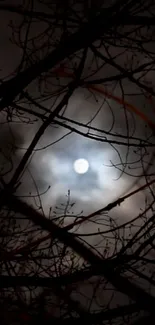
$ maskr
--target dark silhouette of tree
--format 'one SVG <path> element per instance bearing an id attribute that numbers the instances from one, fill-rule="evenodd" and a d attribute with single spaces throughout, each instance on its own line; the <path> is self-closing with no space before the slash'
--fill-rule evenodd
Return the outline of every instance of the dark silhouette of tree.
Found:
<path id="1" fill-rule="evenodd" d="M 137 324 L 146 321 L 153 324 L 155 317 L 155 304 L 154 251 L 155 239 L 154 226 L 155 222 L 154 169 L 154 131 L 155 127 L 154 112 L 154 73 L 155 55 L 154 46 L 155 4 L 153 0 L 136 2 L 132 0 L 100 1 L 89 0 L 85 1 L 64 1 L 33 0 L 29 1 L 17 1 L 13 5 L 6 2 L 0 2 L 0 13 L 13 17 L 10 22 L 11 35 L 10 46 L 17 46 L 19 58 L 18 65 L 8 76 L 2 74 L 0 88 L 0 103 L 2 134 L 5 141 L 1 140 L 0 159 L 0 266 L 1 270 L 0 281 L 0 315 L 2 324 L 52 324 L 67 324 L 85 322 L 89 324 L 120 324 L 124 323 Z M 32 173 L 30 169 L 32 157 L 37 150 L 45 149 L 62 140 L 67 134 L 78 135 L 83 139 L 92 140 L 100 144 L 104 143 L 111 147 L 119 158 L 119 163 L 111 163 L 122 175 L 134 177 L 135 181 L 133 186 L 115 200 L 111 199 L 110 203 L 88 214 L 75 213 L 70 191 L 65 202 L 53 208 L 52 204 L 45 210 L 42 197 L 48 195 L 49 186 L 41 192 L 34 175 L 39 171 Z M 99 107 L 88 124 L 84 118 L 80 120 L 66 114 L 70 102 L 78 90 L 90 96 Z M 144 199 L 138 213 L 128 220 L 120 223 L 113 215 L 120 213 L 119 208 L 140 193 L 144 193 Z M 94 124 L 96 116 L 102 111 L 103 103 L 108 104 L 112 117 L 111 127 L 99 127 Z M 26 150 L 20 149 L 25 146 L 25 136 L 29 135 L 29 131 L 23 131 L 25 126 L 31 127 L 30 140 Z M 44 133 L 51 132 L 50 143 L 41 143 Z M 60 131 L 60 140 L 53 140 L 54 129 Z M 31 180 L 35 193 L 27 186 L 27 174 Z M 125 126 L 117 132 L 114 127 L 116 121 Z M 88 224 L 88 232 L 81 230 L 84 224 Z M 12 131 L 19 123 L 19 134 Z M 11 130 L 8 137 L 5 125 Z M 134 100 L 139 101 L 139 107 L 135 106 Z M 119 116 L 119 110 L 123 116 L 123 123 Z M 121 147 L 126 150 L 123 158 Z M 145 124 L 145 133 L 140 131 Z M 61 136 L 62 129 L 68 132 Z M 23 186 L 28 193 L 23 195 Z M 131 150 L 134 158 L 130 160 Z M 114 110 L 112 103 L 119 109 Z M 102 106 L 98 101 L 102 97 Z"/>

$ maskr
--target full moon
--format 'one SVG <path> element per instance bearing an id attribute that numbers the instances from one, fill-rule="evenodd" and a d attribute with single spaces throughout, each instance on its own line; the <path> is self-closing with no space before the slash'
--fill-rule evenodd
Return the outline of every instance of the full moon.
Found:
<path id="1" fill-rule="evenodd" d="M 89 164 L 87 160 L 85 159 L 77 159 L 74 163 L 74 168 L 75 172 L 79 174 L 83 174 L 87 172 L 89 168 Z"/>

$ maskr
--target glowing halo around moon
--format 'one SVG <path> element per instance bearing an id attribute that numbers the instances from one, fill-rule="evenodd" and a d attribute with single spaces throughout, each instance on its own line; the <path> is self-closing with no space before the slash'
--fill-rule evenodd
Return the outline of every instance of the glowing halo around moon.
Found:
<path id="1" fill-rule="evenodd" d="M 74 164 L 74 168 L 75 172 L 79 174 L 83 174 L 87 172 L 89 168 L 89 164 L 87 160 L 85 159 L 79 159 L 75 160 Z"/>

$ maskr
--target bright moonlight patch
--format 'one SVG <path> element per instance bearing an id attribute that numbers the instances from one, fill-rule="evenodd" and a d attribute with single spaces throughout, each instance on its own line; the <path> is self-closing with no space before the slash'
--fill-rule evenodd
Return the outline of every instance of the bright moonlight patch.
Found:
<path id="1" fill-rule="evenodd" d="M 75 172 L 79 174 L 83 174 L 87 172 L 89 168 L 89 164 L 87 160 L 85 159 L 77 159 L 74 163 L 74 168 Z"/>

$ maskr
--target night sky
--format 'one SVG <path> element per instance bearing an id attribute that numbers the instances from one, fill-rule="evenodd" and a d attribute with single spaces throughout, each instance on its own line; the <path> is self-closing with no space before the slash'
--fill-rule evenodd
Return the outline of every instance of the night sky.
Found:
<path id="1" fill-rule="evenodd" d="M 49 190 L 42 198 L 45 211 L 52 205 L 64 203 L 69 189 L 72 201 L 76 203 L 76 208 L 79 213 L 82 209 L 87 213 L 103 206 L 122 195 L 136 184 L 136 186 L 143 182 L 142 178 L 136 177 L 143 174 L 143 167 L 140 158 L 145 154 L 144 163 L 144 168 L 146 168 L 149 161 L 153 162 L 152 157 L 153 149 L 147 148 L 145 153 L 136 148 L 102 142 L 106 138 L 127 143 L 127 140 L 123 140 L 118 135 L 116 139 L 114 134 L 121 135 L 128 135 L 142 139 L 149 138 L 150 144 L 153 141 L 152 132 L 146 122 L 139 117 L 130 109 L 126 110 L 113 100 L 95 92 L 91 92 L 86 89 L 78 88 L 70 100 L 63 116 L 88 125 L 85 128 L 72 124 L 74 128 L 86 133 L 89 132 L 95 136 L 100 137 L 102 141 L 97 141 L 84 137 L 73 132 L 67 135 L 70 131 L 58 125 L 52 125 L 48 128 L 38 144 L 29 163 L 28 168 L 23 175 L 23 179 L 22 184 L 19 189 L 20 195 L 26 195 L 30 192 L 35 191 L 32 179 L 29 174 L 30 170 L 41 193 L 51 186 Z M 9 74 L 14 72 L 18 65 L 22 54 L 22 50 L 10 42 L 11 32 L 11 27 L 8 26 L 11 18 L 13 24 L 18 25 L 21 19 L 20 15 L 12 14 L 5 12 L 0 12 L 1 17 L 0 22 L 1 26 L 0 30 L 1 50 L 0 56 L 1 62 L 1 77 L 5 76 L 7 79 Z M 3 124 L 1 128 L 1 134 L 5 134 L 5 148 L 11 146 L 12 139 L 15 138 L 14 142 L 16 147 L 13 159 L 14 168 L 21 158 L 36 131 L 40 124 L 40 120 L 36 121 L 31 116 L 32 124 L 28 124 L 28 119 L 20 118 L 14 118 L 14 123 L 7 124 Z M 147 116 L 155 121 L 153 110 L 143 95 L 135 95 L 137 89 L 131 82 L 125 79 L 123 83 L 124 90 L 127 102 L 144 112 Z M 143 194 L 139 194 L 137 199 L 136 196 L 127 202 L 120 208 L 119 213 L 126 219 L 130 218 L 134 213 L 136 214 L 143 203 Z M 88 160 L 90 167 L 88 172 L 82 175 L 76 174 L 73 166 L 75 159 L 83 158 Z M 117 63 L 120 63 L 124 61 L 123 65 L 127 64 L 131 55 L 130 51 L 123 53 L 123 50 L 115 48 L 111 45 L 110 54 L 118 56 Z M 84 76 L 89 76 L 95 68 L 92 64 L 92 55 L 88 52 L 87 60 L 85 65 Z M 115 73 L 116 69 L 107 64 L 96 76 L 109 76 Z M 36 36 L 45 28 L 44 23 L 40 23 L 38 30 L 36 22 L 31 28 L 31 35 Z M 36 82 L 34 82 L 27 87 L 32 97 L 38 96 L 38 92 Z M 118 84 L 108 86 L 113 95 L 118 96 L 122 93 Z M 114 133 L 113 137 L 94 131 L 89 130 L 89 126 Z M 46 101 L 44 106 L 48 108 L 52 105 L 52 99 Z M 147 60 L 142 56 L 138 58 L 141 64 Z M 64 77 L 60 80 L 62 84 L 66 82 Z M 5 116 L 1 113 L 1 119 L 5 121 Z M 150 73 L 144 78 L 150 80 Z M 7 174 L 6 179 L 10 178 L 11 173 Z M 63 122 L 63 118 L 58 120 Z M 130 209 L 126 208 L 129 204 Z M 130 142 L 136 142 L 130 139 Z"/>
<path id="2" fill-rule="evenodd" d="M 37 206 L 39 200 L 32 197 L 39 192 L 44 213 L 47 217 L 51 208 L 54 217 L 66 214 L 65 222 L 66 226 L 74 219 L 73 215 L 85 216 L 103 207 L 131 191 L 138 188 L 146 182 L 145 174 L 151 175 L 147 180 L 153 179 L 154 173 L 155 142 L 152 128 L 146 118 L 139 116 L 134 111 L 133 107 L 140 111 L 155 124 L 155 104 L 146 99 L 146 94 L 128 78 L 124 78 L 120 83 L 115 81 L 105 83 L 104 90 L 113 96 L 108 96 L 86 87 L 78 87 L 69 100 L 68 104 L 50 126 L 46 130 L 35 148 L 20 178 L 20 184 L 15 194 L 27 202 Z M 8 122 L 9 115 L 4 112 L 0 112 L 0 173 L 6 182 L 10 180 L 13 174 L 42 122 L 39 118 L 28 113 L 18 112 L 12 114 L 11 108 L 12 120 Z M 26 32 L 26 28 L 20 24 L 22 20 L 21 16 L 15 13 L 10 13 L 6 11 L 0 11 L 0 78 L 6 81 L 17 74 L 24 53 L 18 41 L 23 42 Z M 71 77 L 51 72 L 44 77 L 33 80 L 25 89 L 32 99 L 45 108 L 45 117 L 48 116 L 46 110 L 53 110 L 60 102 L 64 94 L 62 93 L 57 96 L 48 96 L 53 92 L 62 88 L 71 81 Z M 39 49 L 36 56 L 33 52 L 33 43 L 29 42 L 29 48 L 27 52 L 27 59 L 20 70 L 24 71 L 34 60 L 38 61 L 47 55 L 49 45 L 50 50 L 54 49 L 61 36 L 61 30 L 54 29 L 53 33 L 46 22 L 33 22 L 30 27 L 28 39 L 35 37 L 35 44 Z M 131 197 L 111 211 L 109 215 L 118 225 L 133 219 L 143 210 L 147 202 L 152 199 L 148 189 Z M 128 69 L 131 63 L 134 68 L 146 63 L 152 58 L 140 52 L 133 57 L 132 51 L 128 48 L 105 45 L 100 49 L 107 59 L 114 57 L 114 62 L 124 68 Z M 89 81 L 99 78 L 108 78 L 119 73 L 116 67 L 107 62 L 102 67 L 102 59 L 95 60 L 91 50 L 89 48 L 82 77 Z M 99 223 L 87 222 L 82 224 L 77 230 L 80 234 L 96 232 L 107 228 L 109 224 L 109 218 L 106 214 Z M 83 174 L 75 173 L 74 164 L 77 159 L 86 159 L 90 165 L 87 172 Z M 73 66 L 78 66 L 81 58 L 80 50 L 76 56 L 72 55 L 68 60 L 64 61 L 65 71 L 70 72 Z M 31 108 L 37 113 L 42 113 L 40 108 L 28 103 L 28 99 L 16 96 L 15 102 L 24 108 Z M 136 74 L 144 83 L 154 85 L 154 69 L 143 75 Z M 83 237 L 91 244 L 99 244 L 101 236 Z M 49 11 L 38 1 L 34 1 L 34 7 L 39 11 Z M 113 97 L 124 99 L 129 107 L 119 103 Z M 13 35 L 11 25 L 14 31 L 20 25 L 21 33 Z M 153 58 L 154 44 L 150 43 L 146 45 L 152 52 Z M 133 26 L 124 27 L 124 32 L 131 30 Z M 109 252 L 113 253 L 113 239 L 111 239 L 111 248 Z M 100 67 L 99 71 L 95 73 L 96 66 Z M 68 200 L 70 207 L 65 211 Z M 144 141 L 147 146 L 142 148 Z M 41 32 L 47 34 L 42 37 Z M 147 30 L 142 32 L 146 34 Z"/>

